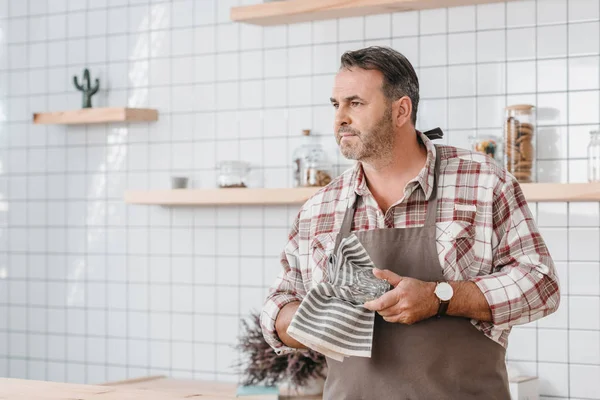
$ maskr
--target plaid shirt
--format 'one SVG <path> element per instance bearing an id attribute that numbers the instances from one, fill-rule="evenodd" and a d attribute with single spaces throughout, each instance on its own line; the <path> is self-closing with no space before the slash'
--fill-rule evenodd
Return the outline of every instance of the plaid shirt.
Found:
<path id="1" fill-rule="evenodd" d="M 552 258 L 537 228 L 520 187 L 515 178 L 490 158 L 478 153 L 441 144 L 436 149 L 441 152 L 436 227 L 436 239 L 438 254 L 444 277 L 448 280 L 471 280 L 480 288 L 491 308 L 492 322 L 471 321 L 473 325 L 487 336 L 505 347 L 512 326 L 534 321 L 556 311 L 560 301 L 559 284 Z M 406 185 L 403 198 L 394 204 L 384 216 L 369 190 L 360 163 L 345 172 L 317 193 L 303 205 L 292 227 L 287 244 L 281 256 L 282 270 L 270 290 L 261 314 L 261 323 L 265 339 L 279 353 L 293 351 L 280 341 L 275 331 L 275 320 L 281 308 L 290 302 L 300 301 L 314 285 L 326 279 L 326 264 L 328 256 L 332 251 L 347 207 L 358 201 L 352 230 L 417 227 L 424 226 L 427 202 L 432 192 L 436 148 L 426 136 L 419 132 L 419 136 L 427 150 L 427 161 L 420 173 Z"/>

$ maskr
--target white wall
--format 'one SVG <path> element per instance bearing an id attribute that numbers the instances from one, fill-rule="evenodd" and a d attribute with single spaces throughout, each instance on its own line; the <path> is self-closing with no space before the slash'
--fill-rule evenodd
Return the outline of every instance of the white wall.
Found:
<path id="1" fill-rule="evenodd" d="M 527 102 L 538 106 L 538 164 L 540 181 L 581 182 L 586 180 L 585 148 L 590 130 L 596 128 L 600 120 L 599 1 L 537 0 L 336 20 L 263 28 L 229 22 L 229 7 L 242 1 L 0 0 L 0 195 L 4 199 L 0 222 L 0 376 L 92 383 L 158 373 L 203 379 L 234 380 L 235 344 L 239 318 L 259 306 L 279 267 L 278 260 L 295 207 L 211 207 L 183 209 L 124 205 L 124 189 L 167 188 L 172 175 L 190 175 L 195 187 L 214 187 L 216 161 L 239 158 L 255 164 L 255 185 L 282 187 L 291 185 L 289 159 L 304 127 L 321 136 L 340 172 L 349 165 L 338 155 L 332 135 L 332 110 L 327 100 L 342 51 L 374 44 L 393 46 L 409 57 L 421 77 L 420 129 L 442 126 L 451 145 L 467 146 L 470 134 L 501 134 L 504 105 Z M 550 398 L 600 399 L 600 203 L 530 204 L 560 270 L 564 295 L 560 311 L 548 319 L 514 330 L 508 353 L 510 364 L 523 372 L 540 375 L 542 393 Z M 81 97 L 70 81 L 87 66 L 101 81 L 101 90 L 93 99 L 94 106 L 133 106 L 159 108 L 160 118 L 156 123 L 116 124 L 80 126 L 32 126 L 31 112 L 80 108 Z"/>

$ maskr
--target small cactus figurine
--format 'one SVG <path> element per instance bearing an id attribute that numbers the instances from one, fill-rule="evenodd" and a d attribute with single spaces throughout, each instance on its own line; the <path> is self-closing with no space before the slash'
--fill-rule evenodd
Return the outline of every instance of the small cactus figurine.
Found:
<path id="1" fill-rule="evenodd" d="M 83 96 L 82 103 L 83 108 L 92 108 L 91 101 L 91 96 L 98 92 L 99 86 L 99 79 L 95 79 L 95 86 L 92 88 L 90 84 L 90 74 L 87 68 L 84 71 L 83 80 L 81 86 L 78 82 L 77 76 L 73 76 L 73 81 L 75 86 L 78 90 L 82 91 Z"/>

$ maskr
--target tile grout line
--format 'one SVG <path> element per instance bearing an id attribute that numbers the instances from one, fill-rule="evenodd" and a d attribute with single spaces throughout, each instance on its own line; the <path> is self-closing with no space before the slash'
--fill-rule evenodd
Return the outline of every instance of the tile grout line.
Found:
<path id="1" fill-rule="evenodd" d="M 191 309 L 195 311 L 196 297 L 196 293 L 197 287 L 195 262 L 196 258 L 196 227 L 195 214 L 192 210 L 190 214 L 192 220 L 191 239 L 192 245 L 191 276 L 192 284 Z M 196 353 L 197 340 L 196 333 L 196 324 L 197 318 L 195 314 L 191 318 L 192 359 L 191 368 L 191 378 L 195 379 L 196 377 L 197 366 Z M 194 187 L 192 177 L 196 177 L 196 152 L 192 151 L 192 168 L 193 174 L 190 175 L 189 182 L 190 186 Z M 192 3 L 192 26 L 196 26 L 196 8 L 197 4 Z M 194 117 L 191 122 L 192 138 L 195 139 L 195 134 L 197 129 L 196 124 L 196 118 Z M 196 49 L 196 37 L 195 33 L 192 37 L 192 46 L 194 53 Z M 197 57 L 193 57 L 192 63 L 194 72 L 197 70 Z M 192 89 L 192 94 L 196 99 L 196 86 L 194 85 Z M 194 139 L 193 144 L 197 143 Z"/>
<path id="2" fill-rule="evenodd" d="M 567 37 L 566 44 L 566 84 L 567 92 L 566 113 L 567 127 L 570 121 L 570 100 L 568 90 L 570 88 L 569 79 L 569 58 L 570 54 L 569 41 L 570 32 L 569 27 L 569 10 L 568 3 L 565 2 L 566 14 L 566 33 Z M 567 320 L 566 335 L 567 375 L 567 396 L 571 398 L 571 379 L 570 356 L 570 320 L 571 318 L 569 306 L 567 310 Z M 571 202 L 566 202 L 567 224 L 567 258 L 571 259 L 571 250 L 570 246 L 571 240 L 570 212 Z M 539 63 L 537 59 L 538 29 L 536 26 L 536 59 L 535 63 L 536 71 L 536 90 L 539 89 Z M 540 148 L 539 143 L 539 129 L 536 139 L 536 158 Z M 571 181 L 570 172 L 570 163 L 567 161 L 567 180 Z M 538 21 L 538 7 L 536 7 L 536 24 Z M 538 103 L 538 96 L 536 91 L 536 106 Z M 536 120 L 538 115 L 537 110 L 533 109 L 536 114 Z M 567 143 L 567 156 L 568 154 L 568 141 Z M 538 1 L 536 0 L 536 5 L 539 6 Z M 540 324 L 535 325 L 539 327 Z M 570 300 L 567 302 L 570 304 Z"/>
<path id="3" fill-rule="evenodd" d="M 214 360 L 213 365 L 213 379 L 218 378 L 217 369 L 217 361 L 219 353 L 217 346 L 214 346 L 213 351 Z M 213 234 L 215 239 L 214 244 L 215 253 L 218 253 L 218 247 L 219 243 L 217 223 L 215 223 L 214 232 Z M 216 27 L 213 39 L 214 48 L 216 52 L 219 47 L 219 31 Z M 215 282 L 218 282 L 218 257 L 215 258 L 214 270 Z M 217 319 L 215 316 L 215 324 L 212 328 L 215 339 L 218 337 Z M 215 312 L 218 310 L 218 292 L 215 290 L 214 298 L 215 304 L 214 308 Z M 215 23 L 218 21 L 218 11 L 217 7 L 213 7 L 213 16 Z M 215 133 L 218 132 L 219 126 L 219 122 L 218 118 L 214 118 Z M 221 209 L 217 206 L 215 209 L 216 220 L 218 220 Z M 218 61 L 216 56 L 213 60 L 215 72 L 218 68 Z M 215 140 L 214 147 L 214 154 L 218 155 L 218 144 Z M 213 94 L 213 100 L 216 104 L 218 97 L 215 90 Z M 214 132 L 212 137 L 217 137 Z M 213 5 L 218 4 L 214 0 Z M 215 160 L 219 160 L 218 156 Z"/>
<path id="4" fill-rule="evenodd" d="M 26 282 L 25 287 L 26 304 L 25 311 L 25 326 L 29 329 L 30 303 L 29 305 L 30 293 L 30 285 Z M 28 253 L 25 257 L 26 263 L 26 279 L 30 278 L 30 255 L 28 250 Z M 26 353 L 29 357 L 30 349 L 30 335 L 25 335 L 24 339 L 26 348 Z M 25 196 L 29 197 L 30 190 L 29 186 L 30 178 L 25 178 Z M 25 368 L 25 376 L 30 376 L 29 363 L 26 363 Z M 29 212 L 26 212 L 24 220 L 25 224 L 29 226 Z M 27 13 L 28 26 L 30 21 L 29 14 L 29 1 L 26 5 Z M 25 153 L 26 164 L 29 165 L 29 149 Z M 30 63 L 30 55 L 28 51 L 25 57 L 27 65 Z M 30 39 L 29 28 L 25 34 L 27 43 Z M 28 110 L 31 110 L 31 99 L 28 97 L 27 106 Z M 29 78 L 25 84 L 29 93 L 30 85 Z M 27 144 L 29 144 L 29 136 L 26 139 Z M 31 127 L 28 127 L 26 133 L 30 131 Z M 28 242 L 27 249 L 32 245 Z M 29 171 L 29 166 L 24 170 Z M 30 227 L 26 230 L 30 233 Z"/>
<path id="5" fill-rule="evenodd" d="M 104 322 L 105 326 L 103 338 L 104 340 L 104 358 L 103 369 L 104 375 L 103 379 L 108 382 L 109 378 L 108 364 L 109 356 L 109 333 L 108 329 L 109 323 L 109 313 L 107 309 L 104 313 Z M 108 258 L 109 252 L 108 238 L 105 245 L 107 250 L 107 259 L 105 259 L 105 269 L 104 273 L 105 279 L 103 287 L 104 291 L 105 299 L 109 300 L 109 267 L 110 259 Z M 129 211 L 124 214 L 125 224 L 124 230 L 126 238 L 128 237 L 129 215 Z M 106 49 L 107 61 L 111 50 L 111 40 L 106 40 Z M 105 17 L 105 23 L 106 33 L 109 29 L 108 11 Z M 105 140 L 104 147 L 111 150 L 110 140 Z M 106 135 L 107 139 L 110 138 L 110 128 L 107 123 L 106 128 Z M 108 162 L 108 153 L 105 157 L 107 167 L 106 170 L 109 171 Z M 125 181 L 128 185 L 128 178 L 126 173 L 125 176 Z M 107 64 L 106 70 L 108 75 L 110 70 Z M 118 140 L 114 145 L 119 146 Z M 125 246 L 129 247 L 127 240 Z M 106 193 L 108 198 L 108 187 Z M 107 104 L 108 102 L 108 92 L 107 94 Z"/>

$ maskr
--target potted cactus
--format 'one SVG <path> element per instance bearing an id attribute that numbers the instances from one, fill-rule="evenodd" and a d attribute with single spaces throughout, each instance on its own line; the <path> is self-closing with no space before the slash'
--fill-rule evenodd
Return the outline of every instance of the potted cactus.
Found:
<path id="1" fill-rule="evenodd" d="M 73 79 L 74 84 L 77 89 L 82 92 L 82 108 L 91 108 L 91 97 L 96 94 L 99 88 L 99 79 L 95 79 L 95 84 L 92 88 L 90 81 L 90 74 L 87 68 L 84 71 L 82 83 L 79 84 L 77 76 L 74 76 Z"/>

